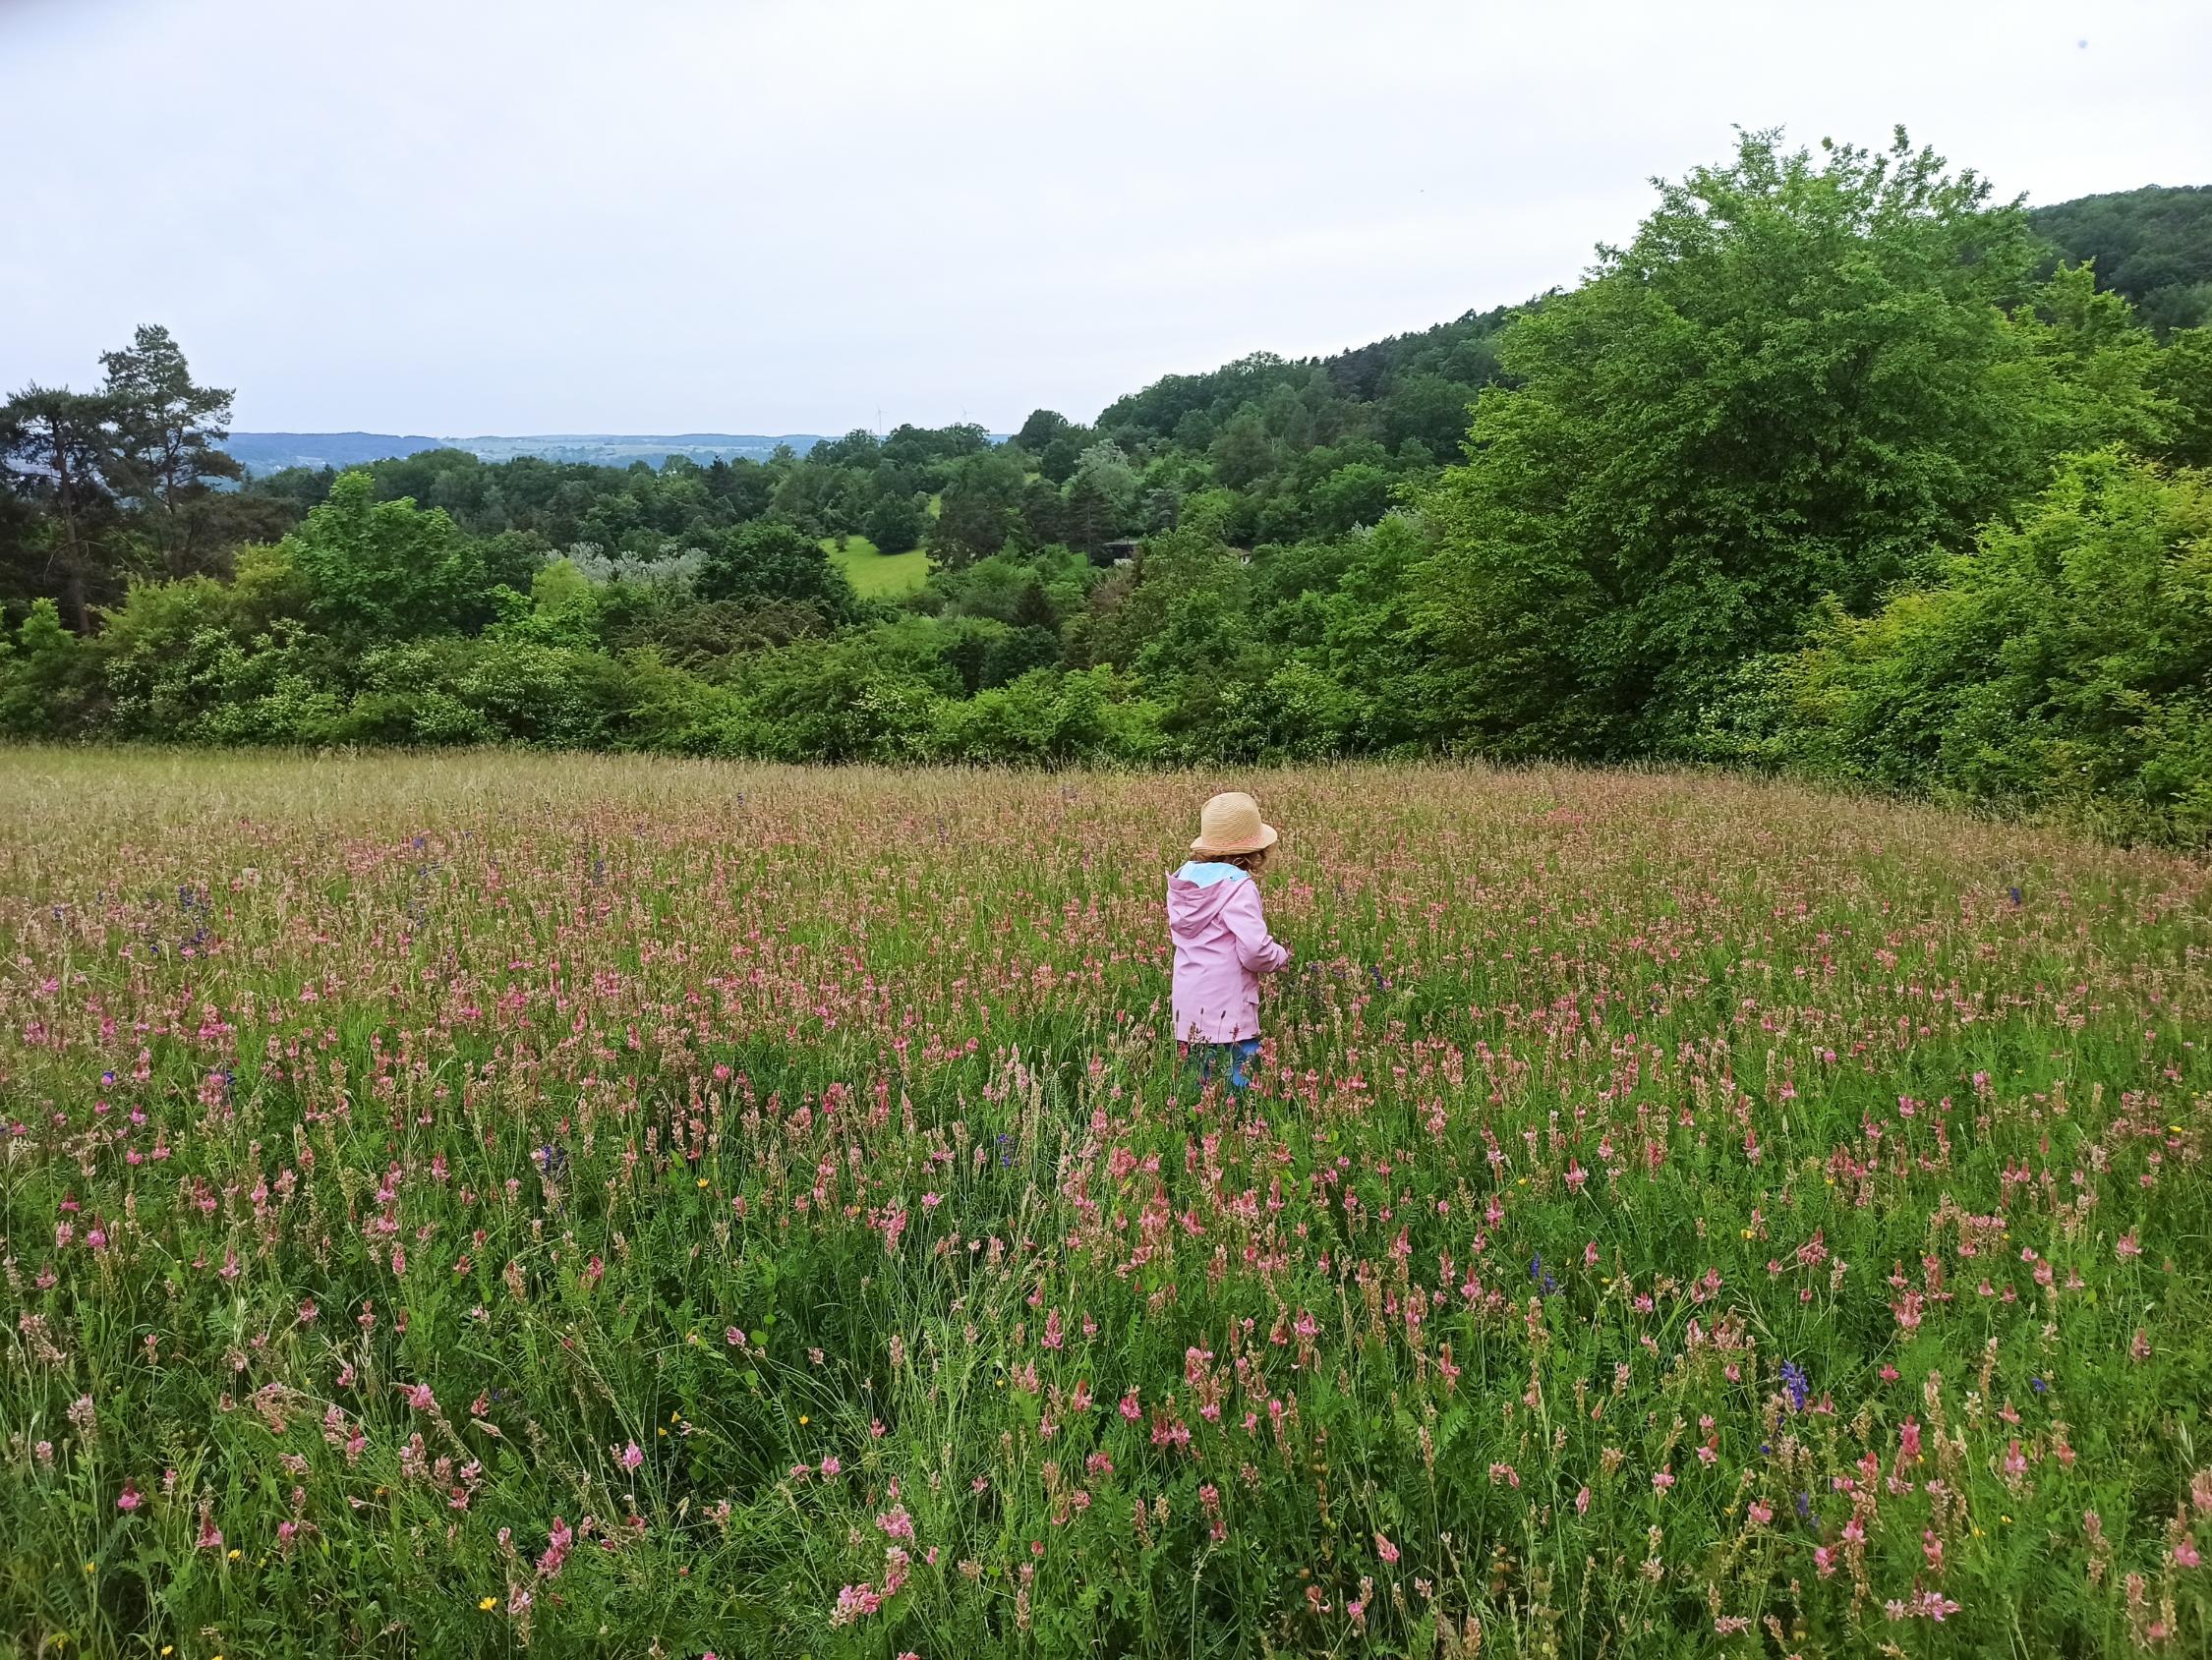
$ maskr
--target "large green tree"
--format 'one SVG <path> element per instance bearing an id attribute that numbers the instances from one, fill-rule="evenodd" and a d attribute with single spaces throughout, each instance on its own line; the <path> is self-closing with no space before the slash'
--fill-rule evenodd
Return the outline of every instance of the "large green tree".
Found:
<path id="1" fill-rule="evenodd" d="M 942 492 L 939 515 L 931 531 L 931 547 L 953 562 L 995 554 L 1021 524 L 1020 510 L 1026 476 L 1019 460 L 1003 451 L 993 450 L 969 456 L 960 463 Z"/>
<path id="2" fill-rule="evenodd" d="M 43 593 L 58 597 L 67 618 L 80 635 L 92 631 L 92 605 L 120 592 L 124 567 L 116 497 L 108 482 L 116 408 L 110 397 L 31 384 L 0 406 L 0 461 L 9 492 L 33 510 L 33 520 L 19 527 L 21 563 L 36 568 L 28 573 Z"/>
<path id="3" fill-rule="evenodd" d="M 729 532 L 710 552 L 694 586 L 700 597 L 708 600 L 793 601 L 814 604 L 833 620 L 842 620 L 854 608 L 854 594 L 843 572 L 832 563 L 817 541 L 787 522 L 763 519 Z"/>
<path id="4" fill-rule="evenodd" d="M 1056 411 L 1040 408 L 1031 412 L 1016 435 L 1014 441 L 1033 456 L 1041 455 L 1054 440 L 1072 431 L 1073 425 L 1065 416 Z"/>
<path id="5" fill-rule="evenodd" d="M 811 465 L 821 467 L 873 469 L 881 455 L 884 442 L 866 429 L 854 429 L 838 438 L 821 440 L 810 449 L 806 458 Z"/>
<path id="6" fill-rule="evenodd" d="M 930 522 L 922 497 L 911 493 L 889 492 L 878 495 L 868 509 L 863 526 L 865 534 L 883 555 L 901 553 L 918 547 Z"/>
<path id="7" fill-rule="evenodd" d="M 1138 476 L 1129 457 L 1121 447 L 1109 441 L 1100 441 L 1083 450 L 1073 484 L 1075 487 L 1091 487 L 1109 506 L 1114 531 L 1126 530 L 1135 521 L 1140 487 Z"/>
<path id="8" fill-rule="evenodd" d="M 2175 332 L 2151 369 L 2154 386 L 2171 404 L 2168 437 L 2164 452 L 2167 459 L 2197 467 L 2212 467 L 2212 325 Z"/>
<path id="9" fill-rule="evenodd" d="M 1276 462 L 1276 444 L 1258 408 L 1248 404 L 1223 426 L 1207 446 L 1217 480 L 1226 487 L 1239 489 L 1248 487 L 1271 470 Z"/>
<path id="10" fill-rule="evenodd" d="M 480 550 L 441 509 L 421 510 L 411 498 L 378 502 L 369 473 L 355 469 L 339 476 L 328 496 L 281 545 L 304 582 L 313 616 L 336 636 L 362 643 L 467 631 L 488 616 L 488 590 Z"/>
<path id="11" fill-rule="evenodd" d="M 1426 574 L 1425 629 L 1451 668 L 1455 723 L 1498 749 L 1621 757 L 1673 745 L 1743 660 L 1791 640 L 1823 595 L 1862 613 L 1892 585 L 2041 485 L 2055 447 L 2097 437 L 2096 399 L 2057 394 L 2095 350 L 2057 320 L 2057 339 L 2008 313 L 2029 300 L 2040 251 L 2018 206 L 1992 204 L 1987 184 L 1909 144 L 1900 129 L 1887 152 L 1824 143 L 1818 153 L 1785 150 L 1775 134 L 1743 134 L 1733 161 L 1661 186 L 1659 202 L 1628 247 L 1603 250 L 1593 281 L 1523 315 L 1500 342 L 1508 384 L 1485 388 L 1477 405 L 1468 463 L 1452 471 L 1431 504 L 1446 544 Z"/>
<path id="12" fill-rule="evenodd" d="M 135 505 L 168 576 L 179 577 L 207 569 L 221 554 L 219 519 L 209 511 L 213 481 L 235 481 L 245 469 L 221 447 L 229 431 L 233 392 L 194 383 L 184 355 L 164 326 L 141 325 L 128 348 L 101 354 L 114 426 L 108 461 L 111 487 Z"/>

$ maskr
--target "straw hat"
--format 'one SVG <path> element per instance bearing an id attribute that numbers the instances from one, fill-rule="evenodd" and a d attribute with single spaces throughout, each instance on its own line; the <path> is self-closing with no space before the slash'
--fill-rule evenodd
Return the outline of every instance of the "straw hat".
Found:
<path id="1" fill-rule="evenodd" d="M 1279 837 L 1275 829 L 1261 821 L 1255 800 L 1248 793 L 1233 791 L 1215 795 L 1202 807 L 1199 837 L 1191 844 L 1193 853 L 1221 855 L 1256 853 L 1273 845 Z"/>

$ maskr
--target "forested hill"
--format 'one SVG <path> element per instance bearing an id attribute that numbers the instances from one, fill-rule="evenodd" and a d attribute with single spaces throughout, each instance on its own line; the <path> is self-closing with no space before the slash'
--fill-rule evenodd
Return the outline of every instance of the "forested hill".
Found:
<path id="1" fill-rule="evenodd" d="M 2086 197 L 2030 211 L 2030 220 L 2037 233 L 2067 260 L 2094 260 L 2099 286 L 2125 296 L 2145 322 L 2159 332 L 2212 323 L 2212 185 L 2180 187 L 2157 187 Z"/>
<path id="2" fill-rule="evenodd" d="M 2206 191 L 2136 191 L 2027 213 L 1910 143 L 1787 151 L 1774 135 L 1745 134 L 1734 156 L 1662 186 L 1643 226 L 1576 287 L 1324 357 L 1254 356 L 1133 391 L 1087 422 L 1038 408 L 1002 443 L 973 424 L 774 444 L 765 457 L 482 455 L 479 441 L 345 466 L 292 465 L 247 481 L 226 439 L 231 393 L 194 382 L 177 342 L 153 325 L 104 358 L 97 389 L 24 387 L 0 412 L 0 734 L 230 743 L 511 743 L 832 760 L 1160 760 L 1201 765 L 1415 753 L 1726 762 L 2068 814 L 2125 834 L 2212 843 L 2212 327 L 2204 327 Z"/>
<path id="3" fill-rule="evenodd" d="M 1324 409 L 1328 403 L 1386 404 L 1366 433 L 1395 453 L 1411 442 L 1428 456 L 1449 457 L 1465 435 L 1467 406 L 1475 391 L 1497 374 L 1495 337 L 1515 309 L 1501 307 L 1322 358 L 1292 360 L 1259 353 L 1208 372 L 1170 375 L 1106 407 L 1096 429 L 1120 440 L 1164 441 L 1202 448 L 1227 431 L 1233 471 L 1240 455 L 1254 463 L 1259 429 L 1308 444 L 1339 436 Z M 1251 404 L 1260 419 L 1239 425 L 1236 417 Z"/>
<path id="4" fill-rule="evenodd" d="M 1107 406 L 1096 422 L 1097 430 L 1124 442 L 1137 438 L 1200 447 L 1210 444 L 1248 404 L 1278 417 L 1258 424 L 1282 431 L 1284 412 L 1302 403 L 1319 442 L 1332 436 L 1322 404 L 1377 405 L 1365 432 L 1395 452 L 1410 440 L 1439 459 L 1455 455 L 1466 429 L 1466 405 L 1497 372 L 1496 336 L 1521 307 L 1466 312 L 1454 320 L 1320 358 L 1285 359 L 1262 352 L 1205 372 L 1171 374 Z M 2157 333 L 2212 323 L 2212 186 L 2142 188 L 2080 198 L 2028 211 L 2029 223 L 2046 247 L 2045 267 L 2094 260 L 2098 288 L 2125 297 Z M 1228 462 L 1256 461 L 1257 434 L 1251 423 L 1233 429 Z"/>

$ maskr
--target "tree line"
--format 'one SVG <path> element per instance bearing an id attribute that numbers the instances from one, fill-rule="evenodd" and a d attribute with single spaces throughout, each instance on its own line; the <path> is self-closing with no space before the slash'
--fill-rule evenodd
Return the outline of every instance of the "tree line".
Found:
<path id="1" fill-rule="evenodd" d="M 800 456 L 613 468 L 436 450 L 344 472 L 295 470 L 242 482 L 221 447 L 230 394 L 197 386 L 166 332 L 144 328 L 91 394 L 29 387 L 0 410 L 9 485 L 0 522 L 0 731 L 234 744 L 516 743 L 823 760 L 1228 761 L 1434 753 L 1722 762 L 2070 815 L 2117 834 L 2202 843 L 2212 830 L 2212 290 L 2189 292 L 2212 192 L 2132 193 L 2031 213 L 1899 135 L 1879 149 L 1745 135 L 1727 159 L 1663 186 L 1644 224 L 1577 288 L 1324 359 L 1254 357 L 1122 397 L 1086 426 L 1041 409 L 1001 446 L 973 427 L 850 433 Z M 863 601 L 824 549 L 850 539 L 930 556 L 927 585 L 900 601 Z M 2138 293 L 2050 238 L 2069 227 L 2097 240 Z"/>

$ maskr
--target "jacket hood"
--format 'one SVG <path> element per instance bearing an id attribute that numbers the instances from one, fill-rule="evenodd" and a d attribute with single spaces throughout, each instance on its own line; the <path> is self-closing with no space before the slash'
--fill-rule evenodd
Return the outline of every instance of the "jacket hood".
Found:
<path id="1" fill-rule="evenodd" d="M 1212 927 L 1239 888 L 1251 878 L 1233 867 L 1192 864 L 1168 878 L 1168 918 L 1171 935 L 1193 939 Z M 1223 878 L 1212 873 L 1226 869 L 1233 874 Z"/>

